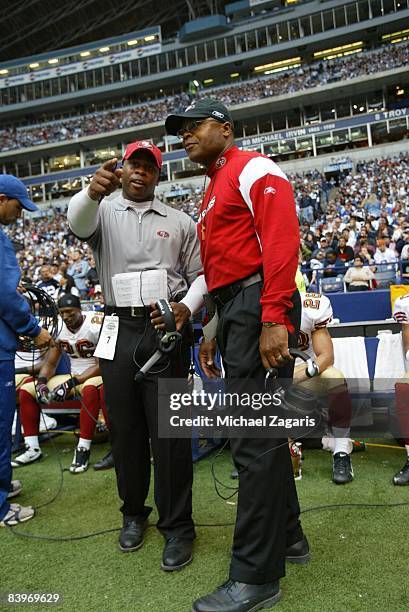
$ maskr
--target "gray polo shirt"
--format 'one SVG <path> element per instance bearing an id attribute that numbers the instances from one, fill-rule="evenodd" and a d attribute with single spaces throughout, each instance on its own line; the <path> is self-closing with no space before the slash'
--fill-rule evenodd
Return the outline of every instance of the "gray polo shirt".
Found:
<path id="1" fill-rule="evenodd" d="M 88 241 L 93 251 L 106 304 L 115 306 L 111 279 L 116 274 L 151 269 L 166 269 L 170 298 L 188 287 L 202 271 L 199 244 L 195 223 L 186 213 L 167 206 L 155 198 L 152 203 L 141 203 L 140 207 L 145 208 L 150 205 L 148 210 L 140 212 L 136 204 L 126 199 L 118 192 L 107 198 L 103 199 L 99 206 L 86 195 L 88 191 L 84 190 L 72 198 L 69 205 L 68 218 L 71 229 L 79 237 Z M 81 216 L 81 209 L 88 214 L 88 217 Z M 88 230 L 92 227 L 94 231 L 90 237 Z"/>

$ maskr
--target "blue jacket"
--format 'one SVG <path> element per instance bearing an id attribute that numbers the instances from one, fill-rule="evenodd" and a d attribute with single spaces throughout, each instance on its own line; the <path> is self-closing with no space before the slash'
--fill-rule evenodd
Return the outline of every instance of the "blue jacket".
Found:
<path id="1" fill-rule="evenodd" d="M 77 289 L 81 291 L 87 289 L 87 275 L 90 268 L 89 264 L 84 260 L 79 261 L 73 264 L 68 268 L 67 273 L 73 277 Z"/>
<path id="2" fill-rule="evenodd" d="M 17 290 L 17 288 L 20 278 L 20 271 L 12 244 L 4 232 L 0 229 L 0 360 L 14 360 L 14 357 L 18 342 L 17 335 L 26 335 L 31 337 L 35 337 L 40 333 L 41 329 L 36 319 L 32 314 L 28 303 Z"/>

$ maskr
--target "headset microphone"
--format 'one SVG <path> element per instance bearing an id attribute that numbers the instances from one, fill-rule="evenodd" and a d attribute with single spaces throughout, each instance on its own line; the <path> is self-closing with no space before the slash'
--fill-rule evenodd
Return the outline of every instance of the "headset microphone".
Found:
<path id="1" fill-rule="evenodd" d="M 322 415 L 316 396 L 314 392 L 295 383 L 288 386 L 282 385 L 278 378 L 278 370 L 275 368 L 270 368 L 267 372 L 267 378 L 275 380 L 275 389 L 273 390 L 281 396 L 281 406 L 284 412 L 291 414 L 296 418 L 308 417 L 315 417 L 318 423 L 321 421 Z M 289 348 L 289 352 L 292 357 L 297 357 L 304 361 L 306 365 L 305 375 L 310 378 L 319 375 L 319 369 L 317 364 L 310 358 L 308 354 L 298 349 Z"/>
<path id="2" fill-rule="evenodd" d="M 293 357 L 297 357 L 303 360 L 306 364 L 306 368 L 305 373 L 308 378 L 312 378 L 320 374 L 319 368 L 316 362 L 306 353 L 298 349 L 292 348 L 288 350 Z"/>
<path id="3" fill-rule="evenodd" d="M 316 362 L 306 353 L 298 349 L 290 348 L 289 351 L 290 355 L 295 358 L 299 358 L 306 363 L 306 368 L 305 373 L 308 378 L 312 378 L 320 374 L 319 368 Z M 278 370 L 275 368 L 269 368 L 267 371 L 269 377 L 274 378 L 278 377 Z"/>
<path id="4" fill-rule="evenodd" d="M 156 302 L 155 305 L 160 312 L 164 322 L 165 327 L 165 331 L 159 330 L 158 333 L 158 348 L 155 352 L 149 359 L 140 369 L 134 377 L 135 382 L 140 382 L 149 371 L 161 358 L 164 354 L 171 353 L 175 348 L 182 336 L 176 329 L 176 323 L 174 314 L 170 305 L 169 301 L 165 299 L 161 299 Z"/>

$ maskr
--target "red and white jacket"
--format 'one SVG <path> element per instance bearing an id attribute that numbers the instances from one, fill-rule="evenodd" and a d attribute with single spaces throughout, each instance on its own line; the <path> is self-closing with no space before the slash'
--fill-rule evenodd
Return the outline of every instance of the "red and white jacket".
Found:
<path id="1" fill-rule="evenodd" d="M 292 187 L 286 176 L 273 161 L 257 152 L 241 151 L 235 145 L 221 155 L 210 167 L 207 173 L 211 180 L 201 206 L 198 222 L 198 233 L 201 246 L 201 256 L 209 292 L 242 279 L 262 270 L 264 279 L 261 301 L 262 307 L 262 321 L 270 321 L 285 324 L 291 328 L 287 313 L 292 306 L 291 297 L 296 288 L 295 279 L 300 241 L 298 223 Z"/>

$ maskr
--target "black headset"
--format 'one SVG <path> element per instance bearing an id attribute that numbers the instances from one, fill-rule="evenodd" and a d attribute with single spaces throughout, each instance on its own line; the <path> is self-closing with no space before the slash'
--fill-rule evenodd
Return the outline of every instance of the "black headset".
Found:
<path id="1" fill-rule="evenodd" d="M 289 348 L 289 352 L 291 356 L 295 358 L 299 358 L 306 363 L 306 368 L 305 373 L 308 378 L 312 378 L 320 374 L 319 368 L 315 361 L 305 352 L 295 348 Z M 267 375 L 272 378 L 277 378 L 278 374 L 277 368 L 269 368 L 267 371 Z"/>

